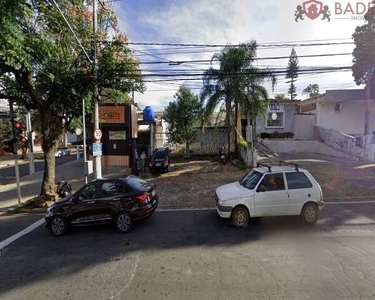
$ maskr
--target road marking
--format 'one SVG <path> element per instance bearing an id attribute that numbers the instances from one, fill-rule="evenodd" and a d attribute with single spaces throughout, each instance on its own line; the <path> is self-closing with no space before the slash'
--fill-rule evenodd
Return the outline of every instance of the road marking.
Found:
<path id="1" fill-rule="evenodd" d="M 326 205 L 335 205 L 352 204 L 375 204 L 375 200 L 371 200 L 367 201 L 339 201 L 325 202 Z"/>
<path id="2" fill-rule="evenodd" d="M 352 196 L 348 197 L 341 197 L 339 198 L 335 197 L 337 198 L 331 197 L 325 197 L 323 198 L 327 201 L 334 200 L 347 200 L 354 199 L 358 200 L 363 199 L 373 199 L 373 196 L 369 197 L 371 196 L 359 196 L 357 197 Z"/>
<path id="3" fill-rule="evenodd" d="M 129 287 L 132 282 L 135 275 L 138 267 L 138 262 L 139 264 L 141 254 L 139 254 L 136 259 L 135 265 L 134 267 L 130 278 L 126 284 L 125 287 L 120 290 L 117 295 L 119 297 L 123 294 L 125 290 Z M 110 298 L 112 299 L 115 297 L 113 296 Z"/>
<path id="4" fill-rule="evenodd" d="M 28 227 L 14 235 L 6 239 L 0 243 L 0 250 L 1 250 L 13 242 L 25 235 L 29 233 L 41 225 L 45 222 L 44 218 L 42 218 Z"/>

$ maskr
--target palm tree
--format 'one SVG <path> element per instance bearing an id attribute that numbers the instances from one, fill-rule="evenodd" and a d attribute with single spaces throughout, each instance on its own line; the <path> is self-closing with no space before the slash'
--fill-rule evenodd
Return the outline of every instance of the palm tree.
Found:
<path id="1" fill-rule="evenodd" d="M 280 94 L 276 94 L 274 97 L 275 100 L 284 100 L 288 99 L 286 95 L 282 93 Z"/>
<path id="2" fill-rule="evenodd" d="M 226 115 L 226 123 L 228 128 L 227 145 L 228 155 L 230 152 L 231 145 L 230 145 L 233 123 L 236 130 L 235 138 L 236 152 L 239 141 L 238 137 L 241 132 L 241 112 L 249 113 L 253 121 L 259 113 L 265 113 L 268 103 L 269 96 L 267 91 L 263 86 L 264 80 L 271 80 L 273 89 L 276 82 L 275 77 L 270 69 L 260 69 L 255 66 L 257 45 L 255 41 L 250 42 L 241 44 L 237 47 L 228 45 L 220 52 L 213 55 L 211 62 L 217 61 L 219 64 L 219 68 L 212 67 L 205 71 L 203 78 L 203 88 L 201 94 L 201 101 L 205 111 L 205 120 L 217 109 L 221 110 L 225 109 Z M 231 121 L 234 110 L 234 122 Z"/>
<path id="3" fill-rule="evenodd" d="M 309 96 L 309 98 L 312 98 L 319 95 L 319 85 L 317 84 L 310 84 L 303 90 L 302 94 L 305 94 Z"/>

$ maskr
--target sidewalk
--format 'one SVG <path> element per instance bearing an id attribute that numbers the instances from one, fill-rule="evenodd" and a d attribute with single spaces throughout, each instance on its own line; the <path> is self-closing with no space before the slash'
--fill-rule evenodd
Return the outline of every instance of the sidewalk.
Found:
<path id="1" fill-rule="evenodd" d="M 0 157 L 0 169 L 12 166 L 14 166 L 15 162 L 13 157 L 6 155 L 8 156 L 4 156 Z M 22 160 L 24 159 L 19 159 L 19 164 L 21 164 L 28 163 L 28 159 Z"/>
<path id="2" fill-rule="evenodd" d="M 84 183 L 84 177 L 83 172 L 84 168 L 83 159 L 76 160 L 60 165 L 56 167 L 56 182 L 63 180 L 70 182 L 72 186 L 73 192 L 80 188 Z M 21 193 L 23 202 L 38 195 L 40 192 L 43 176 L 43 170 L 32 175 L 21 177 Z M 16 184 L 12 183 L 0 188 L 0 211 L 5 211 L 11 207 L 18 204 L 16 188 Z M 103 168 L 103 177 L 119 177 L 130 173 L 130 169 L 123 167 L 110 167 L 106 168 Z M 94 179 L 93 173 L 88 178 L 89 182 Z"/>
<path id="3" fill-rule="evenodd" d="M 10 167 L 15 165 L 15 161 L 14 160 L 13 155 L 3 155 L 5 156 L 0 156 L 0 169 Z M 29 160 L 27 156 L 25 159 L 20 159 L 21 155 L 18 155 L 18 161 L 19 165 L 29 163 Z M 34 158 L 36 162 L 37 161 L 42 161 L 41 155 L 39 154 Z"/>

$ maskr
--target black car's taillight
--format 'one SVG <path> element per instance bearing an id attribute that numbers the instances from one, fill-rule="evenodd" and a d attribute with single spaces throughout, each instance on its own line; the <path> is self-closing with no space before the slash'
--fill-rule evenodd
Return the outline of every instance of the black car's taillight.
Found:
<path id="1" fill-rule="evenodd" d="M 136 197 L 137 200 L 143 202 L 147 201 L 149 198 L 149 194 L 147 193 L 140 195 Z"/>

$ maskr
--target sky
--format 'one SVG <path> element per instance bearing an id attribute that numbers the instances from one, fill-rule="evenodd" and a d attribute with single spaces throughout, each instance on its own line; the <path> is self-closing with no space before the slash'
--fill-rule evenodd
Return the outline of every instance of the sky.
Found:
<path id="1" fill-rule="evenodd" d="M 119 19 L 120 28 L 128 37 L 130 42 L 185 43 L 206 44 L 236 44 L 254 39 L 260 44 L 265 43 L 305 41 L 316 40 L 331 40 L 327 42 L 352 42 L 351 37 L 356 27 L 363 24 L 362 20 L 338 19 L 341 15 L 336 14 L 335 5 L 337 1 L 327 0 L 322 4 L 329 6 L 331 14 L 331 22 L 319 18 L 312 20 L 305 16 L 303 20 L 295 21 L 294 14 L 298 5 L 302 5 L 303 0 L 291 0 L 285 1 L 273 0 L 123 0 L 114 1 L 114 7 Z M 193 88 L 194 93 L 198 94 L 201 86 L 201 81 L 189 82 L 172 82 L 147 83 L 147 90 L 144 94 L 136 93 L 135 98 L 141 108 L 148 104 L 156 110 L 161 110 L 171 102 L 181 83 Z M 321 93 L 328 89 L 356 88 L 351 72 L 331 73 L 300 77 L 297 82 L 298 99 L 304 99 L 302 91 L 308 84 L 319 83 Z M 161 54 L 156 57 L 145 55 L 144 51 L 163 48 L 163 46 L 150 46 L 130 45 L 140 62 L 167 60 L 185 60 L 210 59 L 214 52 L 167 54 L 160 50 Z M 352 55 L 345 56 L 310 58 L 299 58 L 299 66 L 352 66 Z M 296 47 L 297 55 L 336 53 L 351 53 L 355 45 L 344 45 L 303 47 Z M 288 48 L 258 49 L 258 57 L 281 56 L 289 56 L 292 47 Z M 183 69 L 194 71 L 206 69 L 209 65 L 189 65 L 171 66 L 166 64 L 161 67 L 169 70 L 179 70 Z M 258 61 L 259 67 L 287 67 L 288 59 L 274 60 Z M 269 84 L 266 85 L 271 95 L 287 92 L 288 88 L 285 78 L 280 77 L 273 93 Z M 154 66 L 141 64 L 141 68 L 145 74 Z M 342 3 L 343 8 L 348 1 Z"/>

